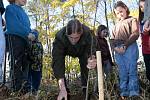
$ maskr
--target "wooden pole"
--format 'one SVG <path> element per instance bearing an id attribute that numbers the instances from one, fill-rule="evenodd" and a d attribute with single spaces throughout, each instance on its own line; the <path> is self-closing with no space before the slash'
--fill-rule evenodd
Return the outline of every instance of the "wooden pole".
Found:
<path id="1" fill-rule="evenodd" d="M 104 100 L 104 95 L 103 82 L 103 75 L 102 64 L 101 51 L 96 51 L 97 63 L 97 68 L 98 78 L 98 82 L 99 96 L 99 100 Z"/>

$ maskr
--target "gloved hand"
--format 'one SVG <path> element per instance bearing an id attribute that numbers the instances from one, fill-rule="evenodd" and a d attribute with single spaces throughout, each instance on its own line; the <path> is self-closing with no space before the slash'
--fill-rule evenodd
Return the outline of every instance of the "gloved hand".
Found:
<path id="1" fill-rule="evenodd" d="M 143 33 L 145 34 L 149 34 L 150 28 L 150 20 L 147 20 L 144 24 L 144 28 Z"/>
<path id="2" fill-rule="evenodd" d="M 96 58 L 93 54 L 92 56 L 88 58 L 88 61 L 87 68 L 91 69 L 95 68 L 97 64 Z"/>
<path id="3" fill-rule="evenodd" d="M 29 33 L 28 38 L 29 40 L 34 41 L 35 39 L 35 35 L 31 33 Z"/>

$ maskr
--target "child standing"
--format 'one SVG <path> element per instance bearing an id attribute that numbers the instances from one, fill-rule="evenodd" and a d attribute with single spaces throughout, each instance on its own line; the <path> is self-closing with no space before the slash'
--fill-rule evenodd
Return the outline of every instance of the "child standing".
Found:
<path id="1" fill-rule="evenodd" d="M 146 75 L 148 80 L 150 81 L 150 31 L 149 29 L 146 33 L 143 29 L 144 23 L 143 19 L 144 17 L 144 10 L 145 0 L 140 0 L 139 5 L 140 6 L 139 11 L 139 15 L 140 29 L 141 36 L 142 42 L 142 51 L 145 64 L 146 70 Z"/>
<path id="2" fill-rule="evenodd" d="M 108 35 L 108 30 L 106 26 L 102 25 L 98 26 L 96 37 L 97 44 L 96 45 L 97 50 L 101 51 L 102 53 L 101 52 L 102 56 L 102 63 L 104 70 L 104 74 L 105 72 L 106 76 L 111 72 L 113 63 L 112 64 L 112 60 L 109 48 L 106 38 L 109 34 Z"/>
<path id="3" fill-rule="evenodd" d="M 39 88 L 42 76 L 42 63 L 43 59 L 42 61 L 43 57 L 43 48 L 41 43 L 38 39 L 38 34 L 39 34 L 37 30 L 34 30 L 31 32 L 35 35 L 36 39 L 32 41 L 30 41 L 30 54 L 29 52 L 30 56 L 29 54 L 30 61 L 30 65 L 29 78 L 29 82 L 31 85 L 31 90 L 33 95 L 36 95 Z"/>
<path id="4" fill-rule="evenodd" d="M 27 52 L 28 44 L 29 40 L 34 40 L 35 38 L 34 34 L 31 31 L 30 25 L 30 21 L 28 16 L 22 7 L 23 6 L 25 6 L 27 2 L 27 0 L 8 0 L 9 4 L 10 3 L 6 8 L 5 16 L 6 24 L 6 37 L 7 43 L 6 45 L 8 49 L 8 51 L 10 55 L 9 57 L 11 57 L 10 66 L 11 69 L 10 70 L 12 82 L 12 88 L 14 92 L 22 91 L 21 92 L 21 94 L 25 94 L 29 92 L 29 87 L 27 82 L 28 80 L 29 65 L 27 57 Z"/>
<path id="5" fill-rule="evenodd" d="M 102 61 L 103 70 L 105 74 L 107 80 L 108 78 L 109 80 L 110 72 L 111 74 L 113 64 L 110 52 L 108 43 L 107 42 L 106 38 L 109 34 L 108 35 L 108 30 L 106 26 L 104 25 L 99 25 L 96 33 L 96 49 L 97 51 L 101 51 Z M 98 85 L 97 83 L 98 79 L 96 79 L 95 87 L 94 88 L 94 92 L 97 93 L 98 91 Z"/>
<path id="6" fill-rule="evenodd" d="M 138 78 L 137 69 L 138 51 L 138 47 L 136 41 L 138 39 L 139 35 L 139 30 L 137 20 L 129 15 L 130 12 L 128 7 L 121 1 L 118 1 L 114 6 L 114 13 L 118 21 L 115 26 L 112 32 L 112 46 L 115 53 L 115 59 L 119 69 L 120 93 L 121 99 L 124 99 L 127 95 L 127 97 L 130 96 L 130 97 L 139 95 L 139 85 Z"/>
<path id="7" fill-rule="evenodd" d="M 3 79 L 2 74 L 3 76 L 3 70 L 2 72 L 3 68 L 2 70 L 2 64 L 4 59 L 5 49 L 5 39 L 3 30 L 2 25 L 2 14 L 4 13 L 5 9 L 4 8 L 3 1 L 1 0 L 0 3 L 0 85 L 2 83 Z"/>

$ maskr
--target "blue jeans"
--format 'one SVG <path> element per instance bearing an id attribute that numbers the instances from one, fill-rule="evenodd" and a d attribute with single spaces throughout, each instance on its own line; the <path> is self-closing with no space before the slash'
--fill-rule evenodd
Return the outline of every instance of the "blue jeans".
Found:
<path id="1" fill-rule="evenodd" d="M 34 92 L 38 91 L 40 84 L 42 76 L 42 71 L 35 71 L 31 69 L 30 68 L 29 77 L 29 82 L 31 86 L 31 90 Z"/>
<path id="2" fill-rule="evenodd" d="M 103 66 L 104 72 L 106 75 L 107 76 L 111 73 L 112 69 L 112 64 L 111 66 L 110 60 L 106 60 L 103 62 Z"/>
<path id="3" fill-rule="evenodd" d="M 137 67 L 137 62 L 139 54 L 138 49 L 138 47 L 136 43 L 134 43 L 128 47 L 124 54 L 120 54 L 116 52 L 115 51 L 115 56 L 116 62 L 118 66 L 119 70 L 120 86 L 121 96 L 135 96 L 139 95 L 139 84 L 138 80 Z"/>
<path id="4" fill-rule="evenodd" d="M 0 15 L 0 83 L 3 81 L 3 68 L 2 68 L 2 65 L 4 63 L 4 54 L 5 54 L 5 36 L 4 36 L 3 28 L 2 28 L 2 16 Z M 1 14 L 1 13 L 0 13 Z"/>

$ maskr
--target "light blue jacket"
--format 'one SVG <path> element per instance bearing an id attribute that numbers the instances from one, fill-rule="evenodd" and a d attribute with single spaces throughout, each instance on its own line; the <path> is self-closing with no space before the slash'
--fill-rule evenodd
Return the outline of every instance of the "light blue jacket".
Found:
<path id="1" fill-rule="evenodd" d="M 144 22 L 149 19 L 147 18 L 150 18 L 150 0 L 145 0 L 144 11 L 144 18 L 143 20 Z"/>
<path id="2" fill-rule="evenodd" d="M 5 39 L 2 26 L 2 17 L 0 15 L 0 63 L 2 63 L 4 57 L 5 49 Z"/>

